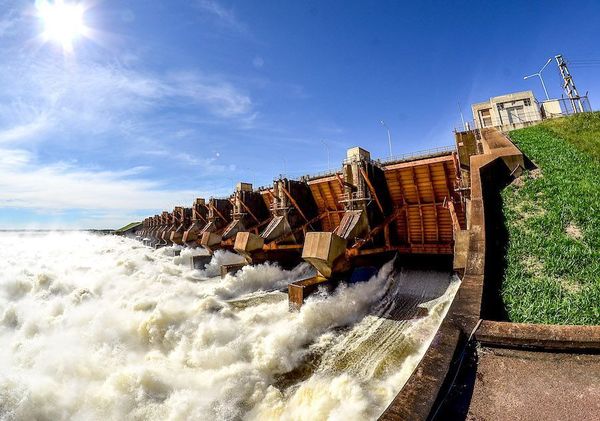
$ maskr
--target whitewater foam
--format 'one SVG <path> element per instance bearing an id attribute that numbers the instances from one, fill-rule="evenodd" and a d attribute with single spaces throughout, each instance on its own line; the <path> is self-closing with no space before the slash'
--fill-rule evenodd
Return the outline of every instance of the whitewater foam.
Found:
<path id="1" fill-rule="evenodd" d="M 459 284 L 446 273 L 403 272 L 395 275 L 389 263 L 369 282 L 342 287 L 332 297 L 312 296 L 298 313 L 289 312 L 286 294 L 277 291 L 288 283 L 312 274 L 307 264 L 286 272 L 275 265 L 247 266 L 233 276 L 215 277 L 218 265 L 240 257 L 219 251 L 204 271 L 193 270 L 159 250 L 149 249 L 128 238 L 77 233 L 26 234 L 0 233 L 0 341 L 0 419 L 161 419 L 361 419 L 377 417 L 406 381 L 431 340 Z M 429 317 L 417 316 L 424 310 Z"/>

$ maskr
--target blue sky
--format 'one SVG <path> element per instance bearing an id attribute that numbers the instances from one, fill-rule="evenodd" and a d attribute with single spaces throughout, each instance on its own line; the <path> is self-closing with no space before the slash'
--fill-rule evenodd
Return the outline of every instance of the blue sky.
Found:
<path id="1" fill-rule="evenodd" d="M 600 2 L 580 1 L 571 5 L 567 16 L 564 2 L 509 2 L 289 1 L 229 1 L 223 0 L 157 1 L 97 0 L 84 2 L 87 34 L 74 40 L 71 52 L 40 38 L 45 26 L 36 14 L 35 1 L 0 1 L 0 228 L 111 228 L 179 204 L 190 205 L 195 196 L 228 195 L 239 180 L 265 185 L 282 172 L 294 177 L 327 169 L 327 146 L 333 167 L 338 165 L 349 147 L 360 145 L 379 158 L 388 155 L 387 134 L 379 122 L 383 118 L 390 127 L 395 155 L 454 143 L 452 130 L 460 125 L 458 100 L 468 117 L 470 104 L 503 93 L 532 89 L 540 99 L 543 94 L 538 80 L 523 80 L 524 75 L 536 72 L 550 56 L 561 53 L 569 60 L 600 59 Z M 572 68 L 579 90 L 590 91 L 592 107 L 598 109 L 600 90 L 597 66 Z M 556 65 L 552 63 L 544 73 L 551 96 L 561 95 Z"/>

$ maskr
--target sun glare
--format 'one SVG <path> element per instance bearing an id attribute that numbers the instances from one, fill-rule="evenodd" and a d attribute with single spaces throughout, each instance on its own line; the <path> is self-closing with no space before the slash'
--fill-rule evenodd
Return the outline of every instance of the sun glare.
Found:
<path id="1" fill-rule="evenodd" d="M 43 0 L 36 2 L 37 15 L 42 22 L 44 29 L 42 36 L 45 41 L 54 42 L 62 46 L 63 51 L 68 52 L 72 52 L 73 48 L 73 42 L 78 38 L 86 34 L 86 28 L 84 22 L 84 7 L 78 3 L 71 3 L 60 0 L 48 1 L 50 0 Z"/>

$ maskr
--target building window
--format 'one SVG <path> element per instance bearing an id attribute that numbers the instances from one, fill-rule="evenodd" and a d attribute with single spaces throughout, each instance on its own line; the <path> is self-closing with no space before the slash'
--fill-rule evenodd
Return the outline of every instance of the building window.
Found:
<path id="1" fill-rule="evenodd" d="M 488 127 L 492 126 L 491 110 L 489 109 L 485 109 L 480 111 L 480 114 L 483 127 Z"/>
<path id="2" fill-rule="evenodd" d="M 526 98 L 525 100 L 524 98 L 524 106 L 530 106 L 531 104 L 530 98 Z"/>

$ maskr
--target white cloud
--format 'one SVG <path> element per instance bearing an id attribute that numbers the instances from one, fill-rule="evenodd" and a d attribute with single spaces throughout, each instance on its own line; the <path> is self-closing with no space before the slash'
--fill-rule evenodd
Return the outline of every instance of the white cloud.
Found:
<path id="1" fill-rule="evenodd" d="M 0 142 L 18 140 L 35 134 L 39 135 L 51 126 L 67 128 L 71 132 L 78 128 L 83 128 L 86 134 L 122 129 L 123 124 L 131 125 L 131 121 L 145 121 L 146 115 L 165 107 L 199 107 L 219 119 L 244 125 L 255 116 L 251 98 L 232 84 L 217 77 L 209 77 L 197 71 L 175 72 L 161 75 L 116 65 L 101 65 L 89 63 L 78 63 L 71 65 L 44 62 L 26 65 L 24 60 L 0 65 L 0 83 L 3 87 L 0 109 Z M 17 125 L 14 121 L 23 122 Z"/>
<path id="2" fill-rule="evenodd" d="M 0 221 L 0 229 L 79 228 L 116 228 L 134 220 L 140 220 L 150 215 L 163 210 L 170 210 L 177 206 L 190 206 L 195 197 L 206 197 L 228 194 L 228 190 L 177 189 L 165 185 L 159 180 L 149 180 L 143 177 L 148 168 L 143 166 L 138 166 L 116 171 L 81 168 L 69 163 L 59 162 L 43 165 L 37 164 L 35 155 L 22 149 L 0 149 L 0 209 L 8 208 L 29 210 L 44 215 L 44 222 L 32 221 L 11 222 L 3 227 Z M 200 171 L 226 172 L 235 170 L 235 166 L 217 165 L 210 159 L 204 160 L 182 154 L 175 158 L 190 161 L 199 166 Z M 77 218 L 68 219 L 68 212 L 77 211 Z"/>
<path id="3" fill-rule="evenodd" d="M 114 210 L 129 212 L 141 209 L 169 209 L 176 205 L 191 203 L 197 192 L 190 190 L 181 190 L 166 188 L 156 181 L 151 181 L 138 177 L 146 168 L 135 167 L 120 171 L 100 171 L 76 167 L 72 165 L 60 162 L 47 165 L 36 165 L 32 155 L 22 150 L 0 150 L 0 207 L 8 207 L 32 209 L 64 210 L 71 209 L 98 210 Z"/>
<path id="4" fill-rule="evenodd" d="M 172 188 L 159 178 L 147 174 L 149 168 L 136 165 L 140 162 L 152 166 L 163 157 L 169 157 L 193 168 L 194 175 L 224 174 L 236 170 L 235 166 L 182 148 L 197 137 L 201 139 L 202 132 L 189 127 L 190 116 L 198 117 L 212 125 L 226 123 L 228 127 L 246 129 L 256 119 L 257 113 L 250 95 L 235 84 L 218 75 L 209 75 L 199 70 L 153 71 L 141 69 L 138 59 L 125 60 L 128 65 L 107 61 L 100 63 L 86 60 L 82 54 L 69 61 L 59 60 L 42 52 L 23 49 L 10 50 L 8 43 L 0 46 L 5 58 L 0 65 L 0 208 L 41 210 L 59 215 L 75 212 L 83 216 L 69 226 L 112 226 L 145 216 L 147 210 L 158 211 L 192 203 L 194 197 L 224 193 L 216 190 L 200 192 L 190 187 Z M 127 168 L 115 170 L 110 164 L 102 167 L 80 166 L 77 162 L 85 153 L 85 162 L 93 161 L 93 153 L 112 153 L 120 153 L 120 162 L 131 157 Z M 16 30 L 14 22 L 20 15 L 0 15 L 0 39 Z M 242 29 L 232 12 L 207 2 L 212 14 Z M 145 145 L 157 158 L 140 160 L 146 152 Z M 60 152 L 60 161 L 44 161 Z M 148 146 L 143 139 L 153 139 Z M 175 145 L 173 139 L 182 140 Z"/>
<path id="5" fill-rule="evenodd" d="M 217 18 L 219 22 L 231 29 L 241 32 L 247 31 L 246 25 L 239 21 L 232 9 L 228 9 L 215 0 L 198 0 L 196 3 L 201 10 L 206 12 Z"/>
<path id="6" fill-rule="evenodd" d="M 164 94 L 177 98 L 187 98 L 198 103 L 206 105 L 211 111 L 214 114 L 224 118 L 244 117 L 248 115 L 252 112 L 252 102 L 249 96 L 244 94 L 230 83 L 221 81 L 215 81 L 192 72 L 178 72 L 180 73 L 170 75 L 166 81 Z"/>
<path id="7" fill-rule="evenodd" d="M 215 158 L 208 158 L 182 150 L 175 145 L 166 145 L 164 139 L 151 141 L 147 148 L 140 148 L 140 141 L 148 132 L 152 139 L 160 139 L 154 120 L 144 115 L 164 105 L 186 101 L 201 105 L 218 120 L 236 121 L 243 127 L 255 118 L 250 98 L 240 92 L 232 84 L 191 72 L 179 72 L 158 76 L 120 67 L 79 64 L 72 68 L 43 63 L 30 67 L 29 72 L 22 71 L 23 78 L 8 80 L 8 74 L 15 69 L 8 65 L 0 66 L 0 84 L 6 88 L 3 96 L 9 100 L 0 105 L 0 207 L 38 208 L 40 204 L 49 209 L 118 209 L 122 211 L 141 209 L 161 209 L 192 202 L 195 193 L 187 190 L 171 190 L 143 176 L 141 167 L 134 167 L 125 171 L 103 171 L 75 167 L 73 163 L 55 162 L 39 164 L 35 151 L 41 148 L 30 148 L 35 142 L 49 148 L 61 143 L 68 148 L 72 138 L 91 139 L 98 133 L 106 133 L 114 137 L 109 147 L 124 148 L 142 154 L 168 158 L 192 167 L 195 173 L 207 176 L 235 171 L 235 165 L 218 163 Z M 173 129 L 171 137 L 179 138 L 188 137 L 194 132 L 186 129 Z M 173 124 L 159 129 L 166 133 L 178 122 L 166 122 Z M 78 159 L 75 153 L 63 159 Z"/>
<path id="8" fill-rule="evenodd" d="M 50 126 L 49 118 L 44 114 L 37 116 L 33 121 L 26 123 L 17 125 L 4 129 L 0 129 L 0 143 L 10 143 L 28 139 L 42 132 Z"/>
<path id="9" fill-rule="evenodd" d="M 14 168 L 23 167 L 31 161 L 31 154 L 24 150 L 14 149 L 16 150 L 6 150 L 0 149 L 0 169 L 5 168 Z"/>

